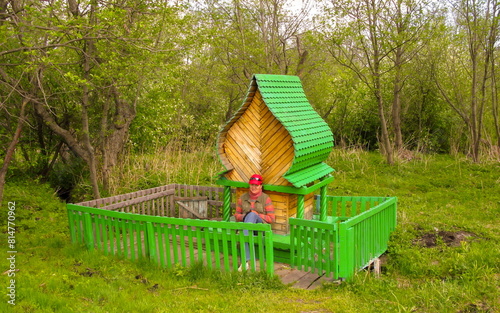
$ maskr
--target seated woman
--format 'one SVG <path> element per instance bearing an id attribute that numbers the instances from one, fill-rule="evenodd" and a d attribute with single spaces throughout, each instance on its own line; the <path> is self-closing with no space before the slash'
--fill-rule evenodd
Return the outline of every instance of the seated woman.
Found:
<path id="1" fill-rule="evenodd" d="M 249 178 L 249 192 L 244 194 L 238 199 L 235 215 L 236 220 L 240 222 L 253 223 L 271 223 L 275 222 L 275 214 L 273 205 L 270 197 L 262 191 L 263 179 L 261 175 L 255 174 Z M 238 270 L 248 269 L 248 262 L 250 258 L 249 244 L 245 242 L 246 262 L 241 265 Z M 248 230 L 244 230 L 244 234 L 248 236 Z"/>

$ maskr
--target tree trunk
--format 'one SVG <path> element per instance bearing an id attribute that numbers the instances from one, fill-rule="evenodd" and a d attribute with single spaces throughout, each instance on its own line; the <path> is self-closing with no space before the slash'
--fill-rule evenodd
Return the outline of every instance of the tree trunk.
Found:
<path id="1" fill-rule="evenodd" d="M 123 150 L 127 141 L 129 128 L 136 115 L 135 105 L 129 103 L 121 98 L 118 90 L 115 86 L 111 86 L 111 93 L 112 99 L 115 105 L 115 113 L 112 119 L 112 124 L 109 126 L 107 115 L 109 111 L 109 105 L 105 104 L 101 128 L 102 153 L 103 161 L 102 176 L 103 174 L 103 186 L 105 190 L 109 190 L 109 183 L 111 170 L 117 163 L 119 155 Z"/>
<path id="2" fill-rule="evenodd" d="M 377 10 L 375 2 L 371 2 L 370 5 L 372 8 L 373 12 L 370 12 L 369 25 L 370 40 L 373 51 L 372 56 L 373 66 L 371 69 L 374 91 L 378 106 L 378 112 L 381 126 L 382 144 L 384 152 L 386 157 L 387 163 L 391 165 L 394 164 L 393 155 L 393 150 L 389 136 L 387 124 L 385 116 L 384 103 L 382 95 L 381 72 L 380 65 L 381 67 L 381 55 L 379 38 L 377 32 L 378 19 Z"/>
<path id="3" fill-rule="evenodd" d="M 21 109 L 16 129 L 13 137 L 6 152 L 3 164 L 0 170 L 0 207 L 3 199 L 3 193 L 8 167 L 11 161 L 18 142 L 21 135 L 21 132 L 24 124 L 25 114 L 25 109 L 27 102 L 28 104 L 28 99 L 24 99 L 21 105 Z"/>
<path id="4" fill-rule="evenodd" d="M 95 155 L 95 151 L 91 143 L 89 123 L 88 108 L 90 107 L 89 90 L 88 84 L 84 83 L 82 89 L 82 136 L 83 145 L 87 152 L 87 163 L 89 167 L 90 174 L 90 178 L 94 196 L 96 199 L 100 198 L 99 188 L 98 184 L 97 167 Z M 89 38 L 85 43 L 82 56 L 83 58 L 83 76 L 87 82 L 91 82 L 91 69 L 97 55 L 95 44 L 93 39 Z M 95 12 L 97 8 L 97 4 L 95 0 L 90 2 L 91 4 L 89 16 L 90 24 L 95 26 L 97 23 Z"/>
<path id="5" fill-rule="evenodd" d="M 382 142 L 381 143 L 383 147 L 383 152 L 386 157 L 387 163 L 391 165 L 394 164 L 393 151 L 389 136 L 386 119 L 385 118 L 385 112 L 383 104 L 383 100 L 379 89 L 377 92 L 378 112 L 381 125 L 381 131 L 382 139 L 381 137 Z"/>
<path id="6" fill-rule="evenodd" d="M 401 48 L 397 48 L 396 54 L 395 65 L 395 77 L 393 89 L 392 119 L 394 136 L 394 140 L 395 148 L 396 152 L 400 152 L 403 147 L 403 143 L 401 127 L 401 91 L 402 87 L 401 76 Z"/>

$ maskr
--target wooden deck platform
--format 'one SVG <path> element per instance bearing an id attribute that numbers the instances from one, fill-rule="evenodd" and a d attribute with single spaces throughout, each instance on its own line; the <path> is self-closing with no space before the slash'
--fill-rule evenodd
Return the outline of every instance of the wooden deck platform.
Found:
<path id="1" fill-rule="evenodd" d="M 315 289 L 319 287 L 324 283 L 340 283 L 340 281 L 323 275 L 319 275 L 314 273 L 293 269 L 288 264 L 280 263 L 275 263 L 275 273 L 285 285 L 288 285 L 294 288 L 311 290 Z"/>

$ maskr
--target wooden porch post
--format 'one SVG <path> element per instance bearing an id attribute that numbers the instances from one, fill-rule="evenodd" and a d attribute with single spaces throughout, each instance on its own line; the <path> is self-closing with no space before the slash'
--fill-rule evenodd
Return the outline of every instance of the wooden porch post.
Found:
<path id="1" fill-rule="evenodd" d="M 320 192 L 320 221 L 326 221 L 327 219 L 327 186 L 325 185 L 321 187 Z"/>
<path id="2" fill-rule="evenodd" d="M 231 187 L 229 186 L 224 186 L 224 190 L 223 209 L 223 221 L 227 221 L 226 222 L 230 220 L 231 210 Z"/>
<path id="3" fill-rule="evenodd" d="M 304 195 L 297 195 L 297 218 L 304 219 Z"/>

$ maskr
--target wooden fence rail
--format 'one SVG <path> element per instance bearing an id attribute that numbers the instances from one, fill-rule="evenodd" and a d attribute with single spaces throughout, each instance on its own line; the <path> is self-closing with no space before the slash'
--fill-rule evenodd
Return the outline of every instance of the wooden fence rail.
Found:
<path id="1" fill-rule="evenodd" d="M 173 184 L 105 198 L 77 203 L 78 205 L 122 212 L 158 216 L 188 218 L 222 219 L 222 212 L 224 188 L 191 185 Z"/>

